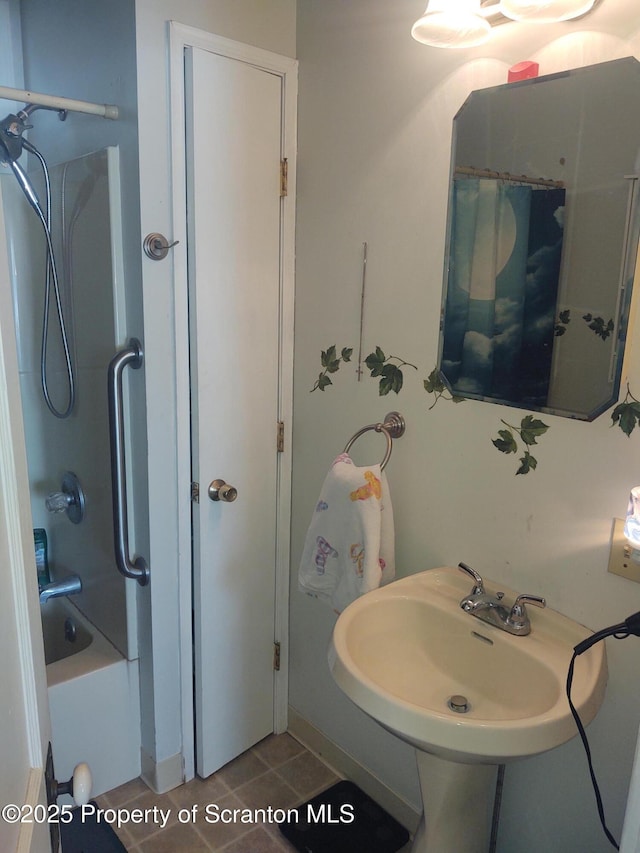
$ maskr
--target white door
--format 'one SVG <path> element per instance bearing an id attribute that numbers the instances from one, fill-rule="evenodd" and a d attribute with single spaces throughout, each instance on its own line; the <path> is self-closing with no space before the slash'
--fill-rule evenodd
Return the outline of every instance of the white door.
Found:
<path id="1" fill-rule="evenodd" d="M 50 726 L 48 716 L 47 692 L 37 592 L 25 450 L 14 330 L 2 205 L 0 197 L 0 649 L 0 683 L 2 691 L 0 705 L 0 805 L 6 809 L 0 818 L 0 849 L 9 853 L 48 853 L 51 849 L 49 828 L 42 818 L 46 803 L 44 772 Z"/>
<path id="2" fill-rule="evenodd" d="M 278 472 L 277 438 L 279 411 L 281 247 L 280 165 L 282 154 L 282 78 L 245 62 L 193 47 L 186 51 L 187 197 L 189 224 L 189 295 L 192 425 L 192 479 L 200 485 L 199 501 L 193 504 L 195 714 L 196 718 L 196 770 L 206 777 L 274 730 L 274 663 Z M 207 489 L 214 480 L 224 480 L 238 492 L 234 501 L 210 500 Z"/>

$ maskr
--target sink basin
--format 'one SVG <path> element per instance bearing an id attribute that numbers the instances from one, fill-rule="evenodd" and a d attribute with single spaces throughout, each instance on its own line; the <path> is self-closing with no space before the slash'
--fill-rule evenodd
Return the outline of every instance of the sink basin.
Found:
<path id="1" fill-rule="evenodd" d="M 352 701 L 382 725 L 417 748 L 453 762 L 498 764 L 549 750 L 571 739 L 577 733 L 564 690 L 574 645 L 591 635 L 592 631 L 551 609 L 528 608 L 532 629 L 528 636 L 513 636 L 462 611 L 459 602 L 469 591 L 469 580 L 457 568 L 447 567 L 420 572 L 374 591 L 355 601 L 341 614 L 335 627 L 329 661 L 334 680 Z M 573 701 L 585 725 L 593 719 L 604 697 L 607 677 L 605 646 L 601 642 L 576 659 L 572 693 Z M 505 588 L 505 602 L 511 603 L 517 594 Z M 450 708 L 450 697 L 465 697 L 454 701 L 464 712 Z M 492 591 L 501 588 L 485 578 L 485 585 Z"/>

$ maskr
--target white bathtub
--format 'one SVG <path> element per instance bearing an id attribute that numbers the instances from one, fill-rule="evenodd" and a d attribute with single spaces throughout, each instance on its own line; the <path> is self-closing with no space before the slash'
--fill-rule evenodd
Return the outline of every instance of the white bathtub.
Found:
<path id="1" fill-rule="evenodd" d="M 138 669 L 137 661 L 127 661 L 119 652 L 67 598 L 51 599 L 41 606 L 52 736 L 52 741 L 56 778 L 62 781 L 70 777 L 76 764 L 84 760 L 90 765 L 93 779 L 92 794 L 96 796 L 138 776 L 140 772 L 140 723 Z"/>

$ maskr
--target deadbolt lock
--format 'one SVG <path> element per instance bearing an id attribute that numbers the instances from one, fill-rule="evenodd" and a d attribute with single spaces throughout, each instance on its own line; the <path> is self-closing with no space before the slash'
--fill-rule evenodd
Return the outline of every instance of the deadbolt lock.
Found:
<path id="1" fill-rule="evenodd" d="M 209 498 L 213 501 L 218 501 L 233 502 L 237 497 L 237 489 L 221 479 L 217 479 L 212 481 L 208 488 L 208 492 Z"/>

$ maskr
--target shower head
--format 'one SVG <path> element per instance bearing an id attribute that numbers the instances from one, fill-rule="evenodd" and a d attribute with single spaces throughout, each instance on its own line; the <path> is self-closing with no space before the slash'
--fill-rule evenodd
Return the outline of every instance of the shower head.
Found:
<path id="1" fill-rule="evenodd" d="M 22 136 L 25 130 L 29 129 L 30 125 L 25 123 L 26 115 L 22 118 L 14 114 L 8 114 L 0 123 L 0 162 L 7 164 L 13 163 L 21 156 L 24 143 Z"/>
<path id="2" fill-rule="evenodd" d="M 26 105 L 15 114 L 8 114 L 0 123 L 0 164 L 10 164 L 18 159 L 21 155 L 27 141 L 23 139 L 23 132 L 34 127 L 27 122 L 31 114 L 37 109 L 45 109 L 57 112 L 60 120 L 65 121 L 68 110 L 57 107 L 38 104 L 24 104 Z"/>

